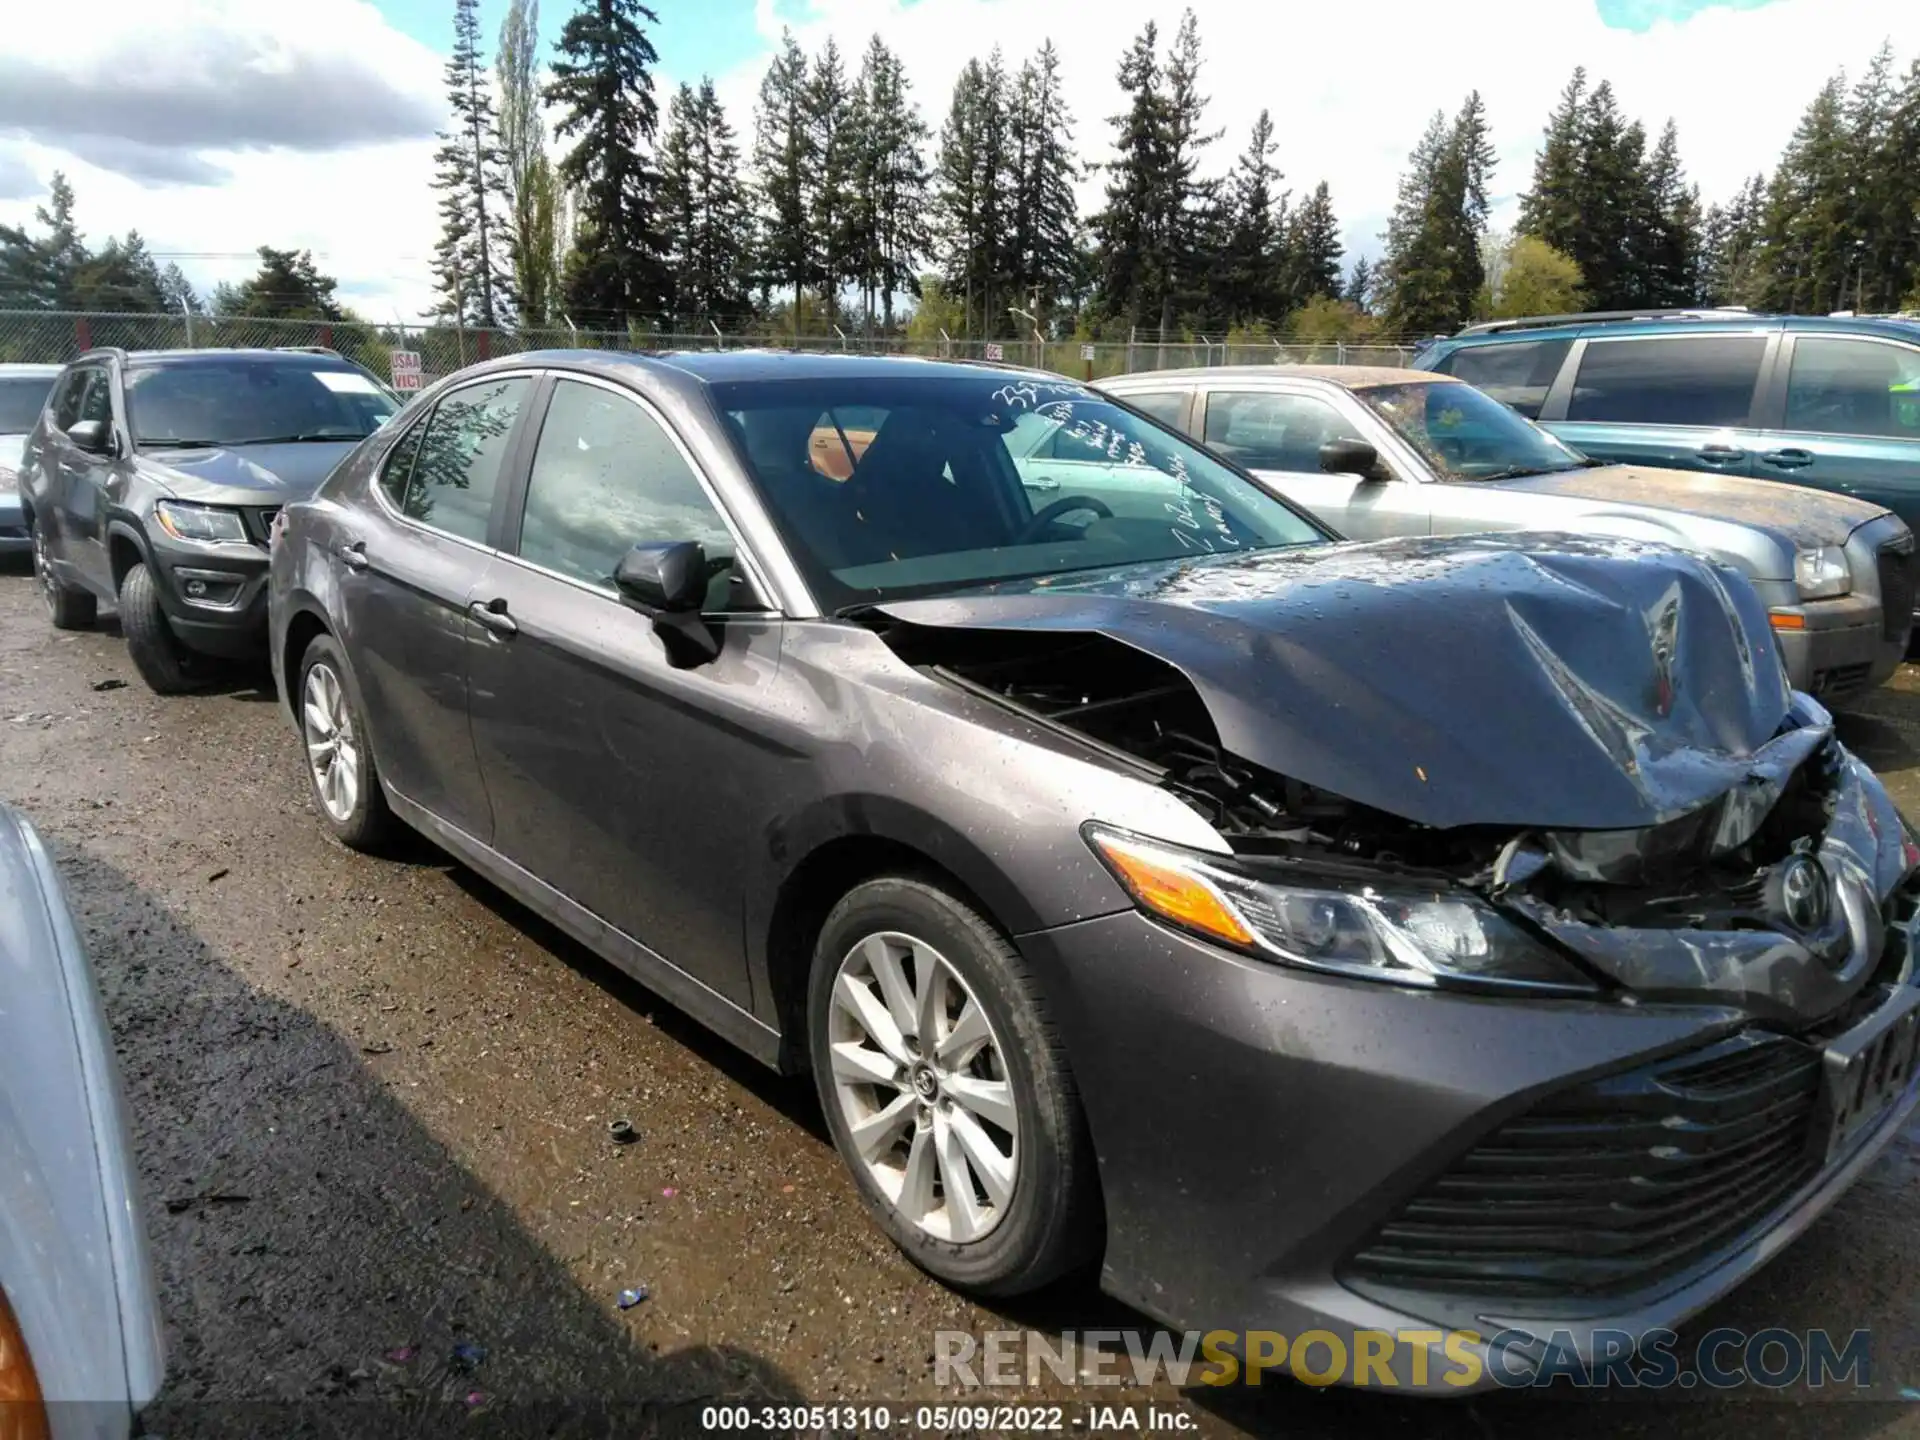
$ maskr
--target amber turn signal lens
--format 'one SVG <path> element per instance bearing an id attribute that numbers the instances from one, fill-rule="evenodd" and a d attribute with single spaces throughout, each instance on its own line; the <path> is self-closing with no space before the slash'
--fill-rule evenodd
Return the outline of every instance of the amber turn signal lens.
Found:
<path id="1" fill-rule="evenodd" d="M 1138 904 L 1145 909 L 1182 926 L 1241 946 L 1253 944 L 1254 936 L 1210 883 L 1180 866 L 1172 856 L 1118 836 L 1096 833 L 1089 837 Z"/>
<path id="2" fill-rule="evenodd" d="M 22 1334 L 4 1293 L 0 1290 L 0 1440 L 49 1440 L 50 1433 L 42 1395 L 34 1368 Z"/>
<path id="3" fill-rule="evenodd" d="M 1769 617 L 1771 625 L 1774 629 L 1800 631 L 1806 628 L 1805 617 L 1799 614 L 1771 612 Z"/>

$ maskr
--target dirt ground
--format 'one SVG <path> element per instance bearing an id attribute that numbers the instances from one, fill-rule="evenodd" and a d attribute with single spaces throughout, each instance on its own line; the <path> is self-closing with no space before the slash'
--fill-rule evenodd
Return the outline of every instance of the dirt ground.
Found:
<path id="1" fill-rule="evenodd" d="M 422 841 L 395 859 L 364 859 L 330 842 L 313 815 L 296 745 L 261 673 L 191 698 L 159 700 L 141 686 L 110 618 L 91 634 L 53 632 L 26 573 L 17 566 L 0 573 L 0 797 L 24 809 L 53 846 L 98 969 L 124 1075 L 169 1341 L 170 1381 L 149 1422 L 154 1434 L 696 1433 L 708 1403 L 891 1404 L 894 1431 L 912 1431 L 911 1401 L 938 1399 L 930 1364 L 935 1330 L 1136 1328 L 1147 1323 L 1078 1282 L 995 1312 L 960 1299 L 911 1268 L 867 1221 L 828 1141 L 809 1085 L 771 1076 Z M 1699 1323 L 1873 1331 L 1872 1399 L 1826 1395 L 1596 1404 L 1501 1394 L 1469 1402 L 1423 1402 L 1274 1382 L 1253 1390 L 1047 1389 L 1077 1430 L 1089 1404 L 1149 1406 L 1190 1433 L 1313 1436 L 1862 1436 L 1919 1430 L 1920 1407 L 1893 1398 L 1920 1381 L 1920 1260 L 1915 1133 L 1906 1135 L 1827 1218 Z M 1904 806 L 1920 809 L 1920 669 L 1912 667 L 1843 724 L 1847 739 L 1889 775 Z M 638 1142 L 610 1144 L 612 1118 L 631 1119 Z M 622 1311 L 620 1292 L 645 1285 L 649 1298 Z"/>

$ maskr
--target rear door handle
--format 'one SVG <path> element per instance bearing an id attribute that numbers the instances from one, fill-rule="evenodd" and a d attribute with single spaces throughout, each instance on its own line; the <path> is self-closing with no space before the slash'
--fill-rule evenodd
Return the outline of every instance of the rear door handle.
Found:
<path id="1" fill-rule="evenodd" d="M 1720 464 L 1736 462 L 1745 458 L 1746 452 L 1738 447 L 1722 445 L 1706 445 L 1695 452 L 1698 458 L 1710 464 Z"/>
<path id="2" fill-rule="evenodd" d="M 477 623 L 497 637 L 506 638 L 518 633 L 518 625 L 507 612 L 507 601 L 502 597 L 485 603 L 473 602 L 469 607 L 469 614 Z"/>
<path id="3" fill-rule="evenodd" d="M 347 568 L 357 571 L 368 569 L 370 562 L 366 554 L 364 541 L 356 541 L 349 544 L 336 547 L 335 554 Z"/>
<path id="4" fill-rule="evenodd" d="M 1760 458 L 1765 463 L 1776 468 L 1789 469 L 1802 468 L 1814 463 L 1816 457 L 1810 451 L 1797 447 L 1777 450 L 1763 453 Z"/>

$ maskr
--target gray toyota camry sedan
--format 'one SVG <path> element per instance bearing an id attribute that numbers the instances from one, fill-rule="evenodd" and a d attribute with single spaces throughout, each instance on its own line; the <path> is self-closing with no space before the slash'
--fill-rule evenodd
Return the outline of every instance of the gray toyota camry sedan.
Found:
<path id="1" fill-rule="evenodd" d="M 1627 541 L 1518 535 L 1345 542 L 1167 427 L 1070 381 L 1008 369 L 845 356 L 523 354 L 452 375 L 359 447 L 312 498 L 286 506 L 271 541 L 272 660 L 326 826 L 363 849 L 403 821 L 767 1064 L 814 1075 L 832 1135 L 876 1221 L 915 1262 L 956 1287 L 1007 1295 L 1096 1262 L 1106 1290 L 1167 1323 L 1199 1330 L 1425 1334 L 1477 1332 L 1506 1376 L 1537 1361 L 1537 1336 L 1670 1326 L 1747 1275 L 1842 1193 L 1912 1111 L 1920 1008 L 1911 941 L 1919 851 L 1879 781 L 1842 747 L 1820 705 L 1789 690 L 1766 612 L 1747 581 L 1701 557 Z M 1401 1384 L 1443 1386 L 1441 1368 L 1403 1346 L 1390 1359 Z"/>

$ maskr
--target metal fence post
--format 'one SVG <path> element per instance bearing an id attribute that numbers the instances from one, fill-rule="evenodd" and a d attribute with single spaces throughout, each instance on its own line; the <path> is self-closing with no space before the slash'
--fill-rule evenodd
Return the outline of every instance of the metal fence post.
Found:
<path id="1" fill-rule="evenodd" d="M 183 294 L 180 298 L 180 306 L 185 328 L 185 348 L 194 348 L 193 318 L 191 308 Z"/>

